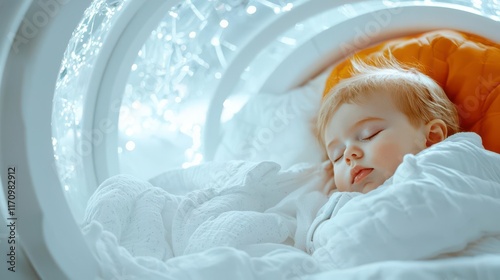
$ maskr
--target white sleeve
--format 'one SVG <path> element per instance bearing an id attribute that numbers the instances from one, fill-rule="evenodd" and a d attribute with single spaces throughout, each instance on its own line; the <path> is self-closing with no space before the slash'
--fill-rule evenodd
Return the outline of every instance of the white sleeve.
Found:
<path id="1" fill-rule="evenodd" d="M 363 194 L 362 193 L 354 192 L 341 192 L 337 191 L 332 194 L 329 199 L 327 203 L 319 210 L 317 215 L 308 231 L 307 235 L 306 248 L 308 253 L 311 254 L 315 251 L 314 243 L 314 237 L 315 233 L 322 225 L 326 221 L 334 217 L 341 208 L 349 201 L 353 198 Z"/>

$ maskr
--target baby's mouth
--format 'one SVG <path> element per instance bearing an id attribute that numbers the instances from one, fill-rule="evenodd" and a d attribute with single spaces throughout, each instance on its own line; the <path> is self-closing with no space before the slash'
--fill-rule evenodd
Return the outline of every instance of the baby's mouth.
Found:
<path id="1" fill-rule="evenodd" d="M 373 171 L 373 168 L 365 168 L 367 169 L 362 169 L 357 172 L 353 177 L 352 184 L 355 184 L 360 182 Z"/>

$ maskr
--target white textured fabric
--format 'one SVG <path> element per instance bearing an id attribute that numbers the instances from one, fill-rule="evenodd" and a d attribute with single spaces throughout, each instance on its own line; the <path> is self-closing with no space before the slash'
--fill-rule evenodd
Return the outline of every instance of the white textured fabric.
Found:
<path id="1" fill-rule="evenodd" d="M 190 169 L 171 171 L 153 180 L 152 184 L 124 176 L 113 177 L 104 183 L 91 198 L 83 228 L 84 235 L 101 268 L 102 279 L 371 279 L 497 279 L 500 274 L 500 155 L 483 150 L 478 135 L 470 133 L 459 133 L 415 156 L 407 155 L 393 177 L 376 190 L 365 195 L 334 193 L 328 199 L 327 194 L 332 182 L 321 165 L 301 165 L 283 171 L 273 162 L 250 163 L 246 162 L 212 163 Z M 186 185 L 186 192 L 179 185 L 174 184 Z"/>
<path id="2" fill-rule="evenodd" d="M 322 165 L 297 165 L 285 171 L 280 171 L 280 166 L 272 162 L 256 162 L 231 161 L 225 163 L 211 163 L 190 168 L 170 171 L 155 178 L 148 182 L 126 175 L 115 176 L 103 182 L 90 199 L 82 226 L 85 227 L 94 222 L 100 223 L 104 229 L 115 236 L 119 244 L 135 256 L 147 256 L 165 260 L 173 257 L 202 251 L 219 246 L 229 246 L 234 247 L 265 243 L 283 243 L 305 250 L 305 236 L 318 210 L 327 200 L 327 194 L 333 180 L 325 173 Z"/>

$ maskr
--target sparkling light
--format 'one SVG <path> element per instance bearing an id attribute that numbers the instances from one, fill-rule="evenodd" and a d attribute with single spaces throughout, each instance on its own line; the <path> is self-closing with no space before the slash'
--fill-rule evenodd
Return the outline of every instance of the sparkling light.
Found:
<path id="1" fill-rule="evenodd" d="M 128 136 L 132 136 L 134 133 L 134 129 L 130 127 L 129 127 L 125 130 L 125 134 Z"/>
<path id="2" fill-rule="evenodd" d="M 135 142 L 130 140 L 130 141 L 127 142 L 125 146 L 125 147 L 128 151 L 132 151 L 134 150 L 136 146 Z"/>
<path id="3" fill-rule="evenodd" d="M 225 19 L 224 19 L 220 21 L 219 24 L 221 28 L 227 28 L 229 26 L 229 22 Z"/>
<path id="4" fill-rule="evenodd" d="M 251 5 L 247 7 L 246 12 L 251 15 L 255 13 L 257 10 L 257 8 L 255 6 Z"/>
<path id="5" fill-rule="evenodd" d="M 176 18 L 175 19 L 179 17 L 179 15 L 175 12 L 174 11 L 170 11 L 169 14 L 172 18 Z"/>
<path id="6" fill-rule="evenodd" d="M 220 41 L 219 38 L 215 37 L 214 36 L 211 40 L 211 44 L 214 46 L 218 46 L 220 45 Z"/>
<path id="7" fill-rule="evenodd" d="M 293 3 L 288 3 L 283 7 L 283 11 L 290 11 L 293 7 Z"/>

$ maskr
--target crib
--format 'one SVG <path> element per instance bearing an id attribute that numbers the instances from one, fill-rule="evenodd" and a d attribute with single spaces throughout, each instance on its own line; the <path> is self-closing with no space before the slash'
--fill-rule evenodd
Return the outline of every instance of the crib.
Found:
<path id="1" fill-rule="evenodd" d="M 320 102 L 323 89 L 332 68 L 354 53 L 389 40 L 439 29 L 460 30 L 500 43 L 499 27 L 500 5 L 497 1 L 320 1 L 179 1 L 137 0 L 120 1 L 86 0 L 55 4 L 46 9 L 27 0 L 8 5 L 9 16 L 0 17 L 7 22 L 0 31 L 10 41 L 3 42 L 0 49 L 1 103 L 1 128 L 2 170 L 15 167 L 18 186 L 16 199 L 18 223 L 17 232 L 22 241 L 22 248 L 37 274 L 42 278 L 69 278 L 94 279 L 98 273 L 98 264 L 89 250 L 78 226 L 90 196 L 105 179 L 120 173 L 127 173 L 148 180 L 171 168 L 189 168 L 204 162 L 223 162 L 229 160 L 275 161 L 285 168 L 299 162 L 320 164 L 326 157 L 311 131 L 311 124 Z M 291 126 L 284 128 L 268 121 L 276 116 L 272 108 L 298 108 L 290 114 L 279 115 Z M 9 199 L 8 175 L 2 172 L 2 212 L 6 220 Z M 33 33 L 22 23 L 32 19 Z M 168 41 L 168 52 L 157 49 Z M 212 31 L 198 23 L 215 25 Z M 422 21 L 422 13 L 433 20 Z M 158 129 L 173 130 L 158 134 Z M 154 59 L 167 62 L 155 64 Z M 288 146 L 281 144 L 292 139 Z M 146 124 L 146 118 L 155 120 Z"/>

